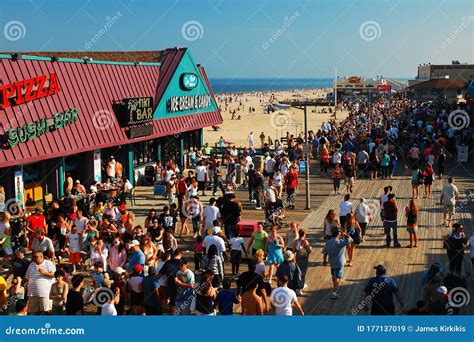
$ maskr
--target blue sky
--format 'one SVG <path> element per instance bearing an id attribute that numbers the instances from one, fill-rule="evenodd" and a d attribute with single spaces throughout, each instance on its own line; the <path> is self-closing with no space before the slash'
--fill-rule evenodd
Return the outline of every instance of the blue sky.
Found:
<path id="1" fill-rule="evenodd" d="M 125 0 L 116 1 L 108 0 L 16 0 L 0 2 L 1 51 L 84 51 L 88 47 L 92 50 L 128 51 L 133 50 L 156 50 L 177 46 L 189 46 L 196 62 L 204 65 L 210 77 L 332 77 L 336 65 L 340 75 L 358 74 L 368 76 L 384 75 L 395 77 L 414 77 L 418 63 L 449 63 L 453 60 L 474 63 L 474 0 L 288 0 Z M 186 23 L 191 26 L 188 36 L 182 30 Z M 100 37 L 91 43 L 93 36 Z"/>

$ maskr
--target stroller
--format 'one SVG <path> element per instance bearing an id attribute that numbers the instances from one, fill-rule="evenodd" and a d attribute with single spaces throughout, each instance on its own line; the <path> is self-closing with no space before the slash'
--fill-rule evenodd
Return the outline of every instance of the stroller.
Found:
<path id="1" fill-rule="evenodd" d="M 150 185 L 154 184 L 156 177 L 156 171 L 154 166 L 149 165 L 145 167 L 144 173 L 145 181 L 145 185 Z"/>

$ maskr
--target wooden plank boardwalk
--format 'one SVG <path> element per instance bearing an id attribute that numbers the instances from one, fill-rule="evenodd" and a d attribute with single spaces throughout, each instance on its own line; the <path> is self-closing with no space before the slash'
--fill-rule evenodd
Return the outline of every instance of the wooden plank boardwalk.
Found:
<path id="1" fill-rule="evenodd" d="M 374 265 L 385 264 L 388 274 L 396 279 L 408 307 L 414 307 L 421 294 L 422 275 L 427 266 L 435 262 L 448 263 L 446 252 L 442 247 L 442 237 L 450 231 L 447 227 L 441 226 L 442 218 L 442 207 L 438 204 L 443 181 L 435 180 L 432 199 L 420 198 L 418 202 L 420 207 L 418 236 L 419 240 L 418 248 L 385 248 L 385 237 L 379 213 L 379 199 L 384 186 L 391 185 L 396 196 L 398 208 L 399 240 L 403 247 L 409 246 L 409 236 L 406 230 L 406 219 L 404 215 L 404 209 L 411 197 L 411 188 L 410 179 L 403 175 L 391 180 L 357 180 L 351 200 L 355 207 L 363 196 L 373 210 L 372 221 L 367 228 L 366 241 L 357 247 L 352 267 L 345 267 L 345 275 L 340 290 L 340 299 L 334 300 L 330 299 L 331 279 L 329 266 L 322 266 L 322 250 L 324 243 L 322 236 L 322 228 L 324 217 L 329 209 L 334 209 L 338 212 L 339 204 L 343 199 L 343 195 L 328 195 L 320 207 L 304 219 L 300 226 L 308 229 L 310 241 L 313 247 L 313 252 L 310 256 L 310 266 L 306 279 L 308 286 L 301 298 L 306 313 L 316 315 L 352 314 L 363 315 L 368 313 L 357 309 L 363 298 L 363 290 L 369 277 L 374 275 Z M 463 223 L 469 236 L 473 233 L 472 217 L 474 210 L 472 195 L 466 195 L 466 192 L 472 191 L 473 179 L 464 177 L 457 179 L 457 184 L 465 198 L 456 215 L 457 221 Z M 474 314 L 474 299 L 469 305 L 461 308 L 461 314 Z M 466 250 L 464 268 L 471 271 L 469 254 Z M 470 294 L 474 289 L 470 277 L 468 281 Z"/>
<path id="2" fill-rule="evenodd" d="M 442 247 L 442 236 L 448 233 L 448 229 L 440 225 L 442 221 L 442 208 L 438 204 L 443 181 L 436 180 L 433 186 L 433 197 L 429 199 L 419 198 L 420 214 L 419 218 L 420 226 L 418 231 L 419 248 L 384 249 L 385 239 L 379 213 L 378 202 L 384 186 L 391 185 L 396 193 L 399 210 L 399 239 L 402 246 L 407 246 L 409 241 L 404 214 L 404 209 L 411 196 L 411 187 L 409 178 L 401 175 L 403 170 L 398 170 L 400 175 L 391 180 L 377 180 L 357 179 L 352 196 L 352 201 L 355 206 L 362 197 L 366 198 L 370 207 L 374 209 L 375 213 L 367 229 L 366 242 L 357 247 L 353 267 L 346 267 L 345 276 L 340 289 L 341 299 L 331 300 L 329 296 L 331 285 L 330 268 L 322 266 L 322 250 L 324 243 L 322 236 L 322 222 L 329 208 L 338 211 L 339 204 L 344 195 L 331 195 L 332 185 L 329 179 L 316 176 L 317 164 L 313 160 L 311 164 L 311 173 L 310 182 L 312 211 L 305 210 L 304 182 L 302 183 L 296 199 L 296 210 L 287 210 L 288 222 L 293 220 L 299 222 L 301 227 L 308 229 L 308 237 L 313 247 L 306 281 L 308 285 L 300 299 L 307 315 L 366 315 L 367 313 L 356 308 L 363 299 L 363 289 L 368 278 L 374 275 L 374 265 L 383 264 L 388 268 L 388 274 L 394 277 L 399 285 L 408 308 L 414 307 L 421 294 L 422 274 L 427 266 L 435 262 L 447 263 L 446 251 Z M 469 236 L 474 232 L 472 219 L 474 211 L 474 175 L 469 174 L 471 167 L 454 163 L 447 171 L 456 176 L 456 184 L 465 198 L 456 215 L 457 221 L 463 223 Z M 149 187 L 137 187 L 137 204 L 131 208 L 137 215 L 136 222 L 142 223 L 149 209 L 153 207 L 160 210 L 166 201 L 161 198 L 154 198 Z M 264 220 L 263 210 L 254 210 L 254 205 L 249 202 L 246 189 L 242 188 L 236 191 L 237 198 L 243 206 L 242 220 Z M 177 240 L 187 256 L 191 257 L 192 237 L 188 237 Z M 474 298 L 469 306 L 461 308 L 461 314 L 474 314 Z M 464 266 L 471 269 L 467 250 Z M 473 293 L 472 276 L 468 281 L 470 293 Z M 204 204 L 211 197 L 208 190 L 208 196 L 200 197 Z M 230 275 L 230 265 L 226 265 L 225 274 Z M 246 271 L 246 265 L 241 265 L 241 272 Z M 237 313 L 241 310 L 237 305 L 233 312 Z"/>

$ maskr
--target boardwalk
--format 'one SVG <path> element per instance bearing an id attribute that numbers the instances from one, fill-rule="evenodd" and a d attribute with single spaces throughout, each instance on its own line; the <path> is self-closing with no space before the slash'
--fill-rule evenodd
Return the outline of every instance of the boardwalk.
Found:
<path id="1" fill-rule="evenodd" d="M 378 202 L 384 186 L 392 185 L 399 209 L 399 238 L 402 245 L 407 246 L 409 242 L 405 226 L 404 208 L 412 195 L 410 181 L 407 176 L 398 176 L 393 180 L 372 180 L 361 179 L 356 181 L 351 201 L 356 205 L 361 197 L 366 198 L 370 207 L 374 209 L 373 221 L 369 224 L 365 243 L 357 247 L 353 267 L 345 269 L 345 276 L 340 289 L 341 298 L 337 300 L 330 300 L 331 279 L 329 266 L 323 267 L 321 253 L 324 243 L 322 236 L 322 227 L 323 219 L 329 209 L 337 209 L 343 195 L 331 195 L 332 185 L 329 179 L 315 176 L 317 165 L 312 161 L 310 184 L 311 188 L 311 211 L 302 210 L 305 206 L 304 188 L 301 188 L 297 197 L 296 210 L 288 210 L 288 221 L 294 220 L 309 231 L 309 239 L 313 247 L 306 281 L 308 286 L 300 300 L 303 304 L 306 313 L 314 315 L 356 314 L 361 315 L 368 314 L 356 309 L 363 297 L 363 289 L 368 278 L 374 275 L 373 266 L 382 263 L 387 267 L 389 275 L 394 276 L 400 287 L 408 307 L 414 307 L 420 296 L 422 274 L 427 266 L 435 262 L 447 263 L 446 251 L 442 247 L 442 237 L 450 230 L 440 225 L 442 218 L 442 207 L 438 205 L 441 187 L 441 181 L 436 180 L 433 187 L 433 199 L 419 199 L 420 208 L 419 248 L 386 249 Z M 474 212 L 474 206 L 471 195 L 465 195 L 470 192 L 474 193 L 474 180 L 469 173 L 469 168 L 456 164 L 455 168 L 447 169 L 452 174 L 461 176 L 455 181 L 464 197 L 462 205 L 458 206 L 457 220 L 465 225 L 466 231 L 469 235 L 474 231 L 471 219 Z M 150 207 L 160 210 L 166 201 L 162 198 L 154 198 L 149 187 L 138 187 L 137 192 L 137 205 L 131 208 L 137 215 L 136 222 L 142 223 Z M 236 191 L 237 198 L 243 205 L 242 220 L 264 220 L 263 210 L 254 210 L 254 205 L 249 202 L 244 188 Z M 179 245 L 186 251 L 186 255 L 191 257 L 192 238 L 188 236 L 179 240 Z M 468 307 L 462 307 L 461 314 L 474 314 L 474 299 Z M 466 252 L 465 266 L 470 267 L 470 261 Z M 468 281 L 470 293 L 473 290 L 470 277 Z M 230 274 L 230 265 L 226 265 L 226 274 Z M 205 203 L 211 196 L 200 197 Z M 246 266 L 242 264 L 242 271 L 246 271 Z M 239 313 L 238 305 L 234 312 Z"/>
<path id="2" fill-rule="evenodd" d="M 442 225 L 442 208 L 438 204 L 440 195 L 441 181 L 435 181 L 432 199 L 419 199 L 420 211 L 419 244 L 418 248 L 385 248 L 385 237 L 380 217 L 378 200 L 384 186 L 391 185 L 396 195 L 398 207 L 399 239 L 403 247 L 409 246 L 409 238 L 406 228 L 406 219 L 403 211 L 411 196 L 410 180 L 406 177 L 397 177 L 393 180 L 357 180 L 351 201 L 356 205 L 361 197 L 366 198 L 374 212 L 373 219 L 367 229 L 366 242 L 357 247 L 353 267 L 346 267 L 345 276 L 340 289 L 340 300 L 330 300 L 331 279 L 329 266 L 323 267 L 321 251 L 324 245 L 322 238 L 322 230 L 323 218 L 329 209 L 336 209 L 343 196 L 328 196 L 319 208 L 308 215 L 301 225 L 308 229 L 311 243 L 314 249 L 310 257 L 310 266 L 307 276 L 308 287 L 301 300 L 307 314 L 320 315 L 346 314 L 367 314 L 356 309 L 363 298 L 363 291 L 367 279 L 374 274 L 373 266 L 383 264 L 387 267 L 389 275 L 394 276 L 409 307 L 414 307 L 421 294 L 422 274 L 427 266 L 435 262 L 447 263 L 446 251 L 442 247 L 442 236 L 450 231 Z M 456 218 L 465 225 L 466 231 L 469 236 L 473 231 L 472 215 L 474 211 L 473 201 L 470 197 L 463 200 Z M 457 183 L 463 193 L 472 189 L 473 183 L 472 179 L 460 178 Z M 474 304 L 472 300 L 470 305 L 462 308 L 461 314 L 474 314 Z M 470 271 L 470 260 L 467 253 L 464 265 Z M 468 281 L 470 294 L 472 292 L 471 277 Z"/>

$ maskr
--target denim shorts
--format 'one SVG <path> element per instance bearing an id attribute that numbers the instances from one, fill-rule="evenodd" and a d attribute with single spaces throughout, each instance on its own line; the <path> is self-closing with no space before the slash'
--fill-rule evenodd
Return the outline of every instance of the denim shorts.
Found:
<path id="1" fill-rule="evenodd" d="M 344 266 L 340 267 L 334 268 L 331 268 L 331 275 L 339 279 L 342 279 L 344 274 Z"/>

